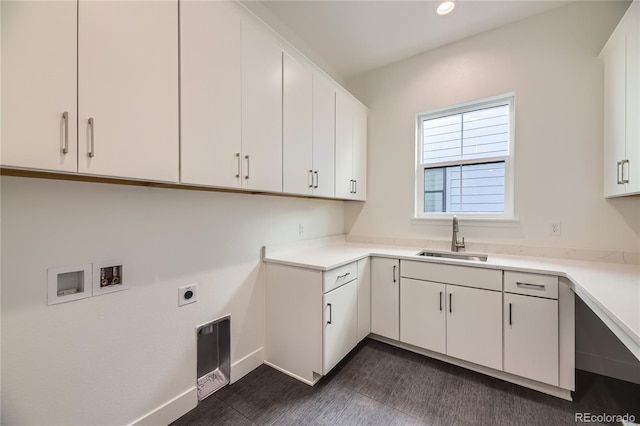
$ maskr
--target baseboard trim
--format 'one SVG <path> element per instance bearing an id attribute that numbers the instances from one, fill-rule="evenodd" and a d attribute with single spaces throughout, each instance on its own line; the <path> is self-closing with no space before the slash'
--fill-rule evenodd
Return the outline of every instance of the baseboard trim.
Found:
<path id="1" fill-rule="evenodd" d="M 313 387 L 323 376 L 314 373 L 314 380 L 310 381 L 290 372 L 290 371 L 284 369 L 280 367 L 265 360 L 264 364 L 281 372 L 302 382 Z"/>
<path id="2" fill-rule="evenodd" d="M 198 403 L 197 392 L 197 387 L 194 386 L 171 400 L 155 409 L 129 424 L 131 426 L 147 426 L 168 425 L 196 407 Z M 231 365 L 231 382 L 233 383 L 264 363 L 264 348 L 261 347 Z"/>
<path id="3" fill-rule="evenodd" d="M 194 386 L 173 399 L 155 409 L 131 423 L 130 426 L 147 426 L 168 425 L 196 407 L 198 402 L 197 399 L 197 388 Z"/>
<path id="4" fill-rule="evenodd" d="M 582 370 L 625 381 L 640 384 L 640 364 L 632 364 L 583 352 L 576 351 L 576 368 Z"/>
<path id="5" fill-rule="evenodd" d="M 369 334 L 370 338 L 407 350 L 436 359 L 490 376 L 506 381 L 569 401 L 572 401 L 571 391 L 554 386 L 517 376 L 497 370 L 454 358 L 441 354 L 374 334 Z"/>
<path id="6" fill-rule="evenodd" d="M 240 379 L 250 372 L 257 368 L 264 363 L 264 347 L 260 347 L 251 353 L 242 358 L 231 365 L 231 375 L 230 382 L 233 383 Z"/>

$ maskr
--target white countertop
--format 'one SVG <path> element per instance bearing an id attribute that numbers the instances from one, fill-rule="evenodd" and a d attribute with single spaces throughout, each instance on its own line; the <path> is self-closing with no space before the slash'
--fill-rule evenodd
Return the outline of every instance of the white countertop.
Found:
<path id="1" fill-rule="evenodd" d="M 369 256 L 388 257 L 429 262 L 461 265 L 494 269 L 512 270 L 550 274 L 566 277 L 572 284 L 575 292 L 603 321 L 636 357 L 640 361 L 640 266 L 578 261 L 537 257 L 489 254 L 486 262 L 458 260 L 417 256 L 421 249 L 414 247 L 404 247 L 382 246 L 334 241 L 323 245 L 285 249 L 273 251 L 267 248 L 264 260 L 267 262 L 326 271 Z"/>

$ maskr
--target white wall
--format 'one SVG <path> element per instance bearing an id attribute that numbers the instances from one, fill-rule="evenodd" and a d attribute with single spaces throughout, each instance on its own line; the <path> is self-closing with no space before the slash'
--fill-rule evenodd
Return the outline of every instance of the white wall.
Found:
<path id="1" fill-rule="evenodd" d="M 344 233 L 343 202 L 220 193 L 8 177 L 1 178 L 2 274 L 2 424 L 125 424 L 133 421 L 195 386 L 196 380 L 195 326 L 230 313 L 232 320 L 232 364 L 264 346 L 264 288 L 260 255 L 260 246 L 298 240 L 298 223 L 303 224 L 306 239 Z M 131 284 L 129 290 L 47 307 L 46 272 L 49 267 L 82 264 L 114 258 L 125 263 L 123 278 Z M 178 308 L 177 287 L 198 282 L 199 302 Z"/>
<path id="2" fill-rule="evenodd" d="M 515 210 L 520 223 L 516 226 L 472 226 L 461 219 L 461 233 L 467 240 L 522 245 L 640 252 L 640 197 L 610 200 L 603 199 L 603 66 L 597 55 L 628 6 L 627 2 L 586 2 L 579 2 L 422 54 L 401 62 L 348 79 L 347 87 L 369 107 L 368 184 L 368 203 L 346 205 L 346 224 L 351 236 L 450 240 L 450 224 L 433 225 L 412 222 L 414 191 L 415 113 L 509 92 L 516 92 L 515 167 Z M 562 236 L 551 236 L 547 230 L 551 222 L 562 222 Z"/>
<path id="3" fill-rule="evenodd" d="M 345 81 L 344 76 L 336 70 L 334 66 L 328 62 L 307 45 L 304 41 L 265 6 L 261 1 L 251 0 L 239 0 L 246 10 L 265 24 L 282 37 L 284 41 L 311 61 L 330 77 L 344 87 Z"/>

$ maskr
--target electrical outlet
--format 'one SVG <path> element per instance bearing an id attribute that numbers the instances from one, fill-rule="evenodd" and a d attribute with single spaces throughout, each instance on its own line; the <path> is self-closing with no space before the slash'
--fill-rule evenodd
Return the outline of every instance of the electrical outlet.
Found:
<path id="1" fill-rule="evenodd" d="M 301 236 L 301 238 L 304 234 L 304 226 L 301 224 L 299 224 L 299 236 Z"/>
<path id="2" fill-rule="evenodd" d="M 178 288 L 179 292 L 178 297 L 179 297 L 178 302 L 178 306 L 182 306 L 184 305 L 193 303 L 197 301 L 197 283 L 195 283 L 190 285 L 181 287 Z"/>
<path id="3" fill-rule="evenodd" d="M 549 231 L 550 235 L 554 235 L 558 236 L 561 235 L 561 223 L 559 222 L 555 223 L 551 223 L 550 226 Z"/>

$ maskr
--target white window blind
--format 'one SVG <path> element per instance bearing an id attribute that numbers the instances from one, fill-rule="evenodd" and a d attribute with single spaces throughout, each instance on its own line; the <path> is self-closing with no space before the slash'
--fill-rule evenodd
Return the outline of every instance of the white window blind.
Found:
<path id="1" fill-rule="evenodd" d="M 503 215 L 512 209 L 507 196 L 509 189 L 507 174 L 510 164 L 512 98 L 489 103 L 483 101 L 463 107 L 454 107 L 448 110 L 418 115 L 418 123 L 420 131 L 419 146 L 418 185 L 419 193 L 417 198 L 421 201 L 417 216 L 427 216 L 434 213 L 475 213 L 495 215 Z"/>

